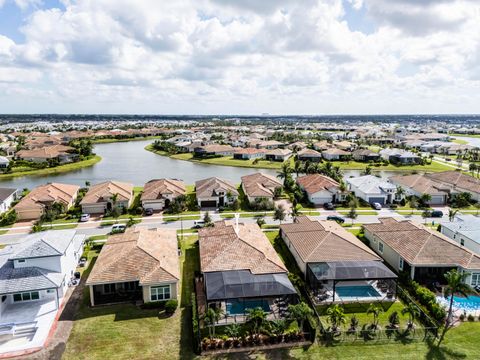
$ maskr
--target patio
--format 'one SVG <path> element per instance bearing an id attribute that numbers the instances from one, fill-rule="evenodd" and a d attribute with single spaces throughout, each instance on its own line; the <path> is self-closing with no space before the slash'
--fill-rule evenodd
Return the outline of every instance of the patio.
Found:
<path id="1" fill-rule="evenodd" d="M 14 352 L 33 348 L 42 347 L 47 338 L 48 334 L 56 316 L 58 308 L 55 298 L 48 298 L 42 300 L 11 304 L 5 308 L 0 319 L 0 334 L 0 353 Z"/>

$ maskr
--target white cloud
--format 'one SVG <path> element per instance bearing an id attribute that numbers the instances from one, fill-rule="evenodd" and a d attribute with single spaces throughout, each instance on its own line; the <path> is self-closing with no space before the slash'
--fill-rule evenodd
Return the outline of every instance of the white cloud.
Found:
<path id="1" fill-rule="evenodd" d="M 65 9 L 42 9 L 38 1 L 22 1 L 23 6 L 40 7 L 32 12 L 21 29 L 26 41 L 20 45 L 0 34 L 0 82 L 11 82 L 18 75 L 18 83 L 8 96 L 45 98 L 45 111 L 56 112 L 51 106 L 61 104 L 73 110 L 82 103 L 84 111 L 111 109 L 107 104 L 117 104 L 119 111 L 124 111 L 126 104 L 131 106 L 129 112 L 196 112 L 205 110 L 221 113 L 285 112 L 294 113 L 343 112 L 381 112 L 391 103 L 391 112 L 410 112 L 402 106 L 409 103 L 413 110 L 434 97 L 445 99 L 439 106 L 445 106 L 445 110 L 458 112 L 458 99 L 462 97 L 464 106 L 476 109 L 479 77 L 480 39 L 479 5 L 473 1 L 355 0 L 348 0 L 355 9 L 365 8 L 367 13 L 376 23 L 377 30 L 370 35 L 351 30 L 344 18 L 345 11 L 342 0 L 264 1 L 179 0 L 175 1 L 142 0 L 89 0 L 63 1 Z M 11 76 L 7 69 L 15 69 Z"/>

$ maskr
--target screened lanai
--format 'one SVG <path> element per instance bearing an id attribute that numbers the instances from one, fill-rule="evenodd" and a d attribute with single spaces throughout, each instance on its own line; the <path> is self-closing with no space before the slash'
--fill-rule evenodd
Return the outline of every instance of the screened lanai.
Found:
<path id="1" fill-rule="evenodd" d="M 317 303 L 328 302 L 349 302 L 394 300 L 396 295 L 396 285 L 397 275 L 394 273 L 380 261 L 331 261 L 333 262 L 311 263 L 307 265 L 307 281 Z"/>

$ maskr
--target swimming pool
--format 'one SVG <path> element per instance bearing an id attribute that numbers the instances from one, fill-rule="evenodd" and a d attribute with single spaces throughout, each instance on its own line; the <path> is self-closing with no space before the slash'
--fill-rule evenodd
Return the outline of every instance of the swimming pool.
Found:
<path id="1" fill-rule="evenodd" d="M 371 297 L 377 297 L 381 295 L 370 285 L 360 285 L 358 286 L 340 286 L 335 289 L 336 293 L 342 298 L 350 298 Z"/>
<path id="2" fill-rule="evenodd" d="M 226 308 L 227 314 L 231 315 L 235 315 L 242 314 L 246 313 L 247 309 L 253 309 L 258 307 L 262 308 L 265 312 L 270 312 L 270 308 L 267 301 L 263 300 L 234 300 L 226 302 Z"/>
<path id="3" fill-rule="evenodd" d="M 462 310 L 480 310 L 480 296 L 470 296 L 467 298 L 462 297 L 454 296 L 454 302 L 453 307 Z M 449 304 L 450 298 L 449 296 L 446 300 L 448 305 Z"/>

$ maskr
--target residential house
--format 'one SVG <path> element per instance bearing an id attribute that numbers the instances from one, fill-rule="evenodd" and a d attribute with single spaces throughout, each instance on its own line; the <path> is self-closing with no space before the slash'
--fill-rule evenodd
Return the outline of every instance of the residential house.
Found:
<path id="1" fill-rule="evenodd" d="M 281 142 L 274 140 L 263 141 L 261 140 L 254 140 L 249 142 L 249 146 L 258 148 L 259 149 L 265 149 L 269 150 L 276 149 L 285 145 Z"/>
<path id="2" fill-rule="evenodd" d="M 319 152 L 324 151 L 329 149 L 334 148 L 334 145 L 331 143 L 325 140 L 323 140 L 321 141 L 315 142 L 313 145 L 314 150 L 321 151 Z"/>
<path id="3" fill-rule="evenodd" d="M 351 191 L 359 198 L 370 204 L 377 203 L 383 205 L 391 203 L 394 198 L 396 190 L 396 186 L 378 177 L 371 175 L 365 175 L 358 177 L 350 178 L 346 179 L 350 191 Z"/>
<path id="4" fill-rule="evenodd" d="M 20 193 L 18 189 L 8 188 L 2 188 L 4 187 L 0 188 L 0 214 L 2 214 L 10 209 L 12 203 L 18 199 Z"/>
<path id="5" fill-rule="evenodd" d="M 234 154 L 235 150 L 232 146 L 228 145 L 212 144 L 211 145 L 207 145 L 199 147 L 196 147 L 194 150 L 195 156 L 231 156 Z"/>
<path id="6" fill-rule="evenodd" d="M 275 150 L 270 150 L 265 153 L 265 156 L 266 160 L 273 161 L 281 161 L 281 162 L 285 161 L 291 157 L 292 155 L 292 151 L 288 149 L 273 149 Z"/>
<path id="7" fill-rule="evenodd" d="M 450 186 L 452 190 L 451 191 L 452 194 L 456 194 L 464 192 L 471 194 L 473 200 L 480 201 L 480 179 L 475 178 L 471 176 L 465 174 L 459 171 L 452 170 L 452 171 L 439 172 L 424 175 L 430 179 L 435 181 L 443 185 Z"/>
<path id="8" fill-rule="evenodd" d="M 244 193 L 248 200 L 251 204 L 257 201 L 265 199 L 272 203 L 275 196 L 275 193 L 277 190 L 282 188 L 282 182 L 273 176 L 260 173 L 257 173 L 241 177 L 241 185 Z"/>
<path id="9" fill-rule="evenodd" d="M 412 279 L 422 284 L 446 283 L 444 276 L 446 272 L 453 269 L 467 273 L 466 283 L 473 286 L 480 285 L 480 256 L 474 252 L 464 247 L 438 232 L 413 221 L 401 221 L 394 218 L 379 218 L 380 223 L 364 224 L 365 237 L 370 241 L 370 246 L 397 272 L 407 272 Z"/>
<path id="10" fill-rule="evenodd" d="M 55 145 L 41 148 L 37 148 L 30 150 L 21 150 L 16 153 L 15 156 L 17 159 L 39 163 L 46 162 L 50 160 L 57 160 L 61 164 L 72 162 L 78 159 L 78 154 L 72 153 L 75 150 L 72 147 L 63 145 Z"/>
<path id="11" fill-rule="evenodd" d="M 469 249 L 478 254 L 480 254 L 480 218 L 471 214 L 461 214 L 456 216 L 452 221 L 442 223 L 441 228 L 441 233 L 445 235 L 452 240 Z"/>
<path id="12" fill-rule="evenodd" d="M 246 313 L 248 308 L 261 307 L 267 314 L 267 319 L 277 319 L 283 317 L 277 306 L 278 298 L 287 303 L 296 302 L 298 297 L 295 289 L 288 277 L 288 271 L 268 239 L 258 226 L 252 222 L 247 224 L 230 221 L 221 221 L 215 223 L 213 227 L 199 229 L 199 248 L 201 276 L 196 279 L 198 305 L 200 314 L 204 313 L 207 307 L 220 308 L 223 315 L 217 324 L 223 324 L 246 321 Z"/>
<path id="13" fill-rule="evenodd" d="M 356 237 L 334 221 L 314 221 L 307 217 L 301 216 L 293 223 L 280 225 L 280 236 L 291 253 L 304 277 L 308 287 L 311 291 L 316 303 L 329 302 L 354 303 L 393 300 L 396 286 L 396 280 L 397 276 L 384 265 L 382 258 Z M 367 295 L 355 297 L 350 296 L 357 286 L 363 289 L 368 288 Z"/>
<path id="14" fill-rule="evenodd" d="M 115 181 L 107 181 L 91 186 L 83 198 L 80 203 L 83 213 L 92 214 L 103 214 L 108 211 L 110 211 L 115 207 L 121 211 L 129 208 L 133 200 L 133 186 L 132 184 Z"/>
<path id="15" fill-rule="evenodd" d="M 382 158 L 391 162 L 395 164 L 417 164 L 422 160 L 419 156 L 411 152 L 402 149 L 392 148 L 386 148 L 388 149 L 383 149 L 379 152 Z"/>
<path id="16" fill-rule="evenodd" d="M 334 143 L 334 145 L 339 149 L 350 152 L 354 150 L 356 146 L 355 144 L 349 141 L 339 141 Z"/>
<path id="17" fill-rule="evenodd" d="M 144 209 L 162 210 L 170 205 L 170 203 L 178 197 L 186 194 L 186 188 L 183 181 L 175 179 L 156 179 L 150 181 L 145 184 L 140 200 Z"/>
<path id="18" fill-rule="evenodd" d="M 67 210 L 74 205 L 80 186 L 75 185 L 56 183 L 51 183 L 39 186 L 35 188 L 20 200 L 14 207 L 18 220 L 37 220 L 44 214 L 46 210 L 52 207 L 56 203 L 62 204 L 65 210 Z"/>
<path id="19" fill-rule="evenodd" d="M 0 156 L 0 169 L 4 169 L 8 168 L 9 164 L 10 164 L 10 160 L 6 157 L 2 156 Z"/>
<path id="20" fill-rule="evenodd" d="M 143 301 L 144 303 L 177 299 L 179 291 L 180 270 L 176 230 L 159 228 L 151 229 L 139 227 L 129 229 L 123 234 L 111 235 L 103 246 L 86 283 L 89 288 L 91 306 L 129 301 Z"/>
<path id="21" fill-rule="evenodd" d="M 239 193 L 235 185 L 226 180 L 215 177 L 205 179 L 195 182 L 195 187 L 198 206 L 202 208 L 214 208 L 221 207 L 232 204 L 238 197 Z"/>
<path id="22" fill-rule="evenodd" d="M 335 148 L 331 148 L 321 152 L 323 158 L 330 161 L 344 161 L 350 159 L 351 155 L 351 153 L 340 149 Z"/>
<path id="23" fill-rule="evenodd" d="M 305 192 L 308 198 L 309 202 L 315 205 L 322 205 L 326 203 L 334 203 L 340 201 L 342 197 L 339 187 L 339 183 L 332 179 L 326 176 L 319 174 L 311 174 L 309 175 L 301 176 L 296 179 L 296 182 L 301 189 Z"/>
<path id="24" fill-rule="evenodd" d="M 304 142 L 302 141 L 299 141 L 292 143 L 288 145 L 288 148 L 292 150 L 293 151 L 298 151 L 306 148 L 307 146 L 308 145 Z"/>
<path id="25" fill-rule="evenodd" d="M 0 296 L 2 300 L 0 304 L 0 320 L 2 332 L 2 342 L 0 346 L 0 353 L 25 351 L 44 346 L 53 324 L 63 303 L 79 260 L 83 252 L 83 247 L 86 235 L 77 234 L 75 230 L 55 230 L 27 235 L 16 244 L 6 246 L 0 250 Z"/>
<path id="26" fill-rule="evenodd" d="M 378 161 L 380 158 L 380 154 L 379 154 L 368 149 L 358 149 L 354 151 L 353 150 L 352 156 L 354 160 L 363 162 Z"/>
<path id="27" fill-rule="evenodd" d="M 297 153 L 297 157 L 299 161 L 322 162 L 322 154 L 319 152 L 315 150 L 306 148 L 306 149 L 301 150 Z"/>
<path id="28" fill-rule="evenodd" d="M 241 149 L 237 149 L 233 155 L 234 160 L 235 159 L 242 160 L 246 160 L 263 159 L 265 156 L 265 150 L 261 149 L 253 148 L 239 148 Z"/>
<path id="29" fill-rule="evenodd" d="M 405 192 L 405 196 L 413 196 L 420 197 L 424 194 L 427 194 L 431 196 L 431 200 L 427 201 L 429 205 L 446 205 L 448 200 L 450 192 L 450 186 L 446 186 L 439 182 L 437 182 L 422 174 L 413 174 L 411 175 L 399 175 L 388 178 L 392 184 L 402 187 Z M 402 200 L 396 196 L 395 200 Z"/>

